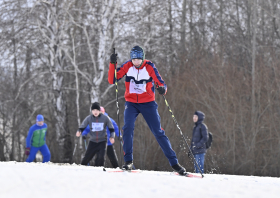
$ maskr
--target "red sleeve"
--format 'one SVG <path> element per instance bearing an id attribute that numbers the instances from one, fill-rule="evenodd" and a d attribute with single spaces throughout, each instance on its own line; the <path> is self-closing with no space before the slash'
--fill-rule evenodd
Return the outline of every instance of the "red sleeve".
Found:
<path id="1" fill-rule="evenodd" d="M 108 77 L 108 81 L 110 84 L 114 84 L 115 72 L 115 65 L 111 63 L 109 65 Z"/>
<path id="2" fill-rule="evenodd" d="M 114 84 L 115 82 L 115 65 L 111 63 L 110 63 L 109 67 L 108 76 L 108 81 L 110 84 Z M 118 80 L 122 78 L 127 72 L 128 68 L 128 64 L 126 63 L 124 64 L 119 68 L 117 70 L 117 78 Z"/>
<path id="3" fill-rule="evenodd" d="M 167 86 L 163 80 L 157 69 L 153 63 L 151 63 L 151 65 L 150 63 L 148 67 L 147 65 L 147 71 L 148 71 L 150 76 L 152 77 L 155 82 L 155 86 L 161 86 L 165 87 L 165 91 L 166 89 L 164 96 L 167 92 Z"/>

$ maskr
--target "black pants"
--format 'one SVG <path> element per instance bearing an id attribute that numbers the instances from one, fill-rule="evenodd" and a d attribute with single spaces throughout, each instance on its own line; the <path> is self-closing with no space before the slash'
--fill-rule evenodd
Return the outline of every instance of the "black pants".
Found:
<path id="1" fill-rule="evenodd" d="M 119 167 L 118 163 L 118 159 L 113 145 L 108 145 L 107 148 L 107 155 L 111 163 L 113 168 L 115 168 Z"/>
<path id="2" fill-rule="evenodd" d="M 97 143 L 89 141 L 89 144 L 84 157 L 82 160 L 81 165 L 87 165 L 94 156 L 97 152 L 98 154 L 95 162 L 95 166 L 104 166 L 105 156 L 106 151 L 107 141 L 105 141 Z"/>

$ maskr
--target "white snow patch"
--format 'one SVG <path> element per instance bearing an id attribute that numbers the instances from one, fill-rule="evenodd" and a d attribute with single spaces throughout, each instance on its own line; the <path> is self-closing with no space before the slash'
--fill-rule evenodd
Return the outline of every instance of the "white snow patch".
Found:
<path id="1" fill-rule="evenodd" d="M 141 173 L 114 173 L 104 172 L 102 167 L 94 167 L 77 165 L 46 163 L 0 162 L 0 184 L 1 188 L 0 193 L 0 198 L 26 198 L 38 197 L 43 198 L 70 198 L 79 197 L 84 198 L 88 197 L 133 198 L 150 198 L 189 197 L 203 197 L 212 198 L 217 197 L 226 198 L 237 197 L 235 198 L 248 197 L 261 198 L 266 197 L 273 198 L 279 197 L 280 189 L 280 178 L 266 177 L 205 174 L 204 179 L 181 177 L 183 176 L 177 176 L 168 172 L 144 171 Z"/>

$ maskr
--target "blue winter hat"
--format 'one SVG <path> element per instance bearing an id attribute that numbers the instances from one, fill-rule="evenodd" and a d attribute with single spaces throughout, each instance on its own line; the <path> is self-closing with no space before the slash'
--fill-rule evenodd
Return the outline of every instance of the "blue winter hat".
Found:
<path id="1" fill-rule="evenodd" d="M 133 59 L 140 59 L 144 60 L 145 58 L 145 54 L 143 48 L 139 46 L 134 46 L 131 50 L 130 54 L 130 58 Z"/>
<path id="2" fill-rule="evenodd" d="M 44 121 L 44 119 L 43 115 L 39 114 L 38 114 L 36 118 L 36 122 Z"/>

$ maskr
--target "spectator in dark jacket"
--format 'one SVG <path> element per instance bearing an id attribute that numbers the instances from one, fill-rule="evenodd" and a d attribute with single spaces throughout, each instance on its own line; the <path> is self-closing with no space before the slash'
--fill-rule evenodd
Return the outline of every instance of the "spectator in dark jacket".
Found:
<path id="1" fill-rule="evenodd" d="M 191 145 L 191 149 L 196 161 L 197 161 L 198 165 L 202 172 L 203 174 L 204 172 L 204 162 L 206 150 L 206 144 L 208 137 L 208 131 L 207 127 L 203 122 L 205 118 L 205 114 L 204 113 L 200 111 L 197 111 L 194 113 L 193 120 L 195 124 L 193 131 Z M 199 169 L 197 167 L 195 163 L 194 164 L 195 172 L 198 173 L 199 173 Z"/>

